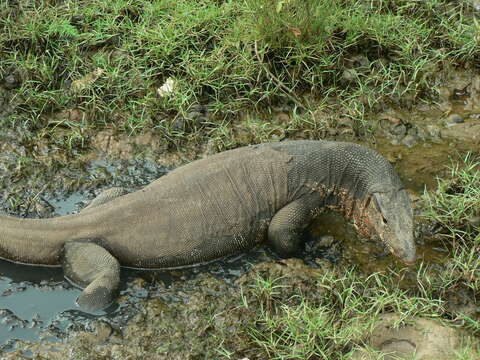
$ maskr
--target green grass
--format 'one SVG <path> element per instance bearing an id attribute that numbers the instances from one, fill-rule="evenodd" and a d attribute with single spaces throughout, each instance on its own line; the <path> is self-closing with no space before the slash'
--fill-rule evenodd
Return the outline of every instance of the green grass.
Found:
<path id="1" fill-rule="evenodd" d="M 147 1 L 131 0 L 97 1 L 5 1 L 0 2 L 0 79 L 13 72 L 21 78 L 20 87 L 12 90 L 18 106 L 5 122 L 12 125 L 25 123 L 34 130 L 52 128 L 52 114 L 65 109 L 81 109 L 86 115 L 84 123 L 67 126 L 78 138 L 78 126 L 91 130 L 112 127 L 129 134 L 153 127 L 172 144 L 190 140 L 205 141 L 211 133 L 247 109 L 264 109 L 279 103 L 288 103 L 295 107 L 313 110 L 327 97 L 335 96 L 342 111 L 363 129 L 369 128 L 364 116 L 386 102 L 398 102 L 405 105 L 413 100 L 433 98 L 437 95 L 433 84 L 441 68 L 469 63 L 478 67 L 478 26 L 467 3 L 437 0 L 414 1 L 396 0 L 361 1 L 307 0 L 202 0 L 165 0 Z M 207 105 L 211 115 L 209 123 L 186 130 L 173 129 L 174 119 L 184 117 L 191 107 L 199 103 Z M 163 98 L 157 96 L 157 90 L 169 77 L 175 80 L 177 90 Z M 302 127 L 308 127 L 312 117 L 307 111 Z M 74 141 L 76 146 L 84 146 L 81 141 Z M 311 136 L 319 136 L 313 128 Z"/>
<path id="2" fill-rule="evenodd" d="M 452 236 L 458 235 L 459 231 L 466 230 L 469 219 L 480 215 L 480 157 L 468 153 L 464 158 L 462 163 L 452 164 L 449 168 L 449 174 L 447 174 L 446 179 L 437 179 L 438 185 L 436 192 L 432 195 L 425 191 L 425 198 L 428 203 L 428 207 L 424 214 L 428 218 L 433 220 L 442 225 L 445 229 L 449 229 Z M 470 233 L 476 230 L 470 229 Z"/>
<path id="3" fill-rule="evenodd" d="M 444 179 L 438 179 L 438 187 L 434 194 L 425 192 L 424 196 L 427 206 L 423 214 L 425 218 L 438 224 L 442 229 L 440 236 L 444 238 L 453 255 L 446 267 L 446 271 L 442 275 L 446 282 L 460 281 L 470 289 L 477 297 L 480 293 L 480 226 L 472 220 L 480 216 L 480 157 L 468 153 L 461 163 L 452 164 L 449 168 L 451 173 Z M 477 321 L 477 324 L 469 324 L 478 331 L 480 325 Z"/>

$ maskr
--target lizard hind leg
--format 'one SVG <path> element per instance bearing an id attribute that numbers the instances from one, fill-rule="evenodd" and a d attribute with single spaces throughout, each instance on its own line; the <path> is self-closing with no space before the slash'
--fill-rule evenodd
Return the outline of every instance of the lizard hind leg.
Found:
<path id="1" fill-rule="evenodd" d="M 65 276 L 73 283 L 83 288 L 82 292 L 77 299 L 77 304 L 83 309 L 92 312 L 104 309 L 110 305 L 115 299 L 120 281 L 120 265 L 117 259 L 110 254 L 106 249 L 95 243 L 84 240 L 65 242 L 64 249 L 63 267 Z"/>

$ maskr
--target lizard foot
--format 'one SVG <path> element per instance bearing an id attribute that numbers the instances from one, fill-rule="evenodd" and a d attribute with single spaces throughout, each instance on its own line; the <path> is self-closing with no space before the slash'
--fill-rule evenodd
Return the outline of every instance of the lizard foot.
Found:
<path id="1" fill-rule="evenodd" d="M 63 266 L 65 277 L 75 284 L 85 289 L 78 298 L 77 303 L 82 309 L 93 312 L 106 308 L 114 301 L 120 280 L 120 266 L 118 261 L 105 249 L 96 243 L 85 240 L 78 240 L 69 242 L 64 245 L 64 253 Z"/>

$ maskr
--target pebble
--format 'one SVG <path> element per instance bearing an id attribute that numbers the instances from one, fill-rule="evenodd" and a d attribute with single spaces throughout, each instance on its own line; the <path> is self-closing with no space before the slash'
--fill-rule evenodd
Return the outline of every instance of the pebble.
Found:
<path id="1" fill-rule="evenodd" d="M 11 75 L 7 75 L 4 79 L 4 85 L 7 90 L 11 90 L 20 87 L 21 83 L 19 79 L 13 74 L 9 74 Z"/>
<path id="2" fill-rule="evenodd" d="M 330 235 L 322 235 L 318 241 L 318 242 L 317 246 L 322 247 L 331 247 L 335 240 L 334 236 Z"/>
<path id="3" fill-rule="evenodd" d="M 407 133 L 407 129 L 405 125 L 403 124 L 399 124 L 392 126 L 390 129 L 390 133 L 393 135 L 398 136 L 402 136 L 406 134 Z"/>
<path id="4" fill-rule="evenodd" d="M 93 323 L 93 328 L 96 339 L 98 343 L 102 343 L 104 342 L 112 335 L 113 331 L 112 327 L 107 323 L 103 321 L 99 321 L 94 324 Z"/>
<path id="5" fill-rule="evenodd" d="M 358 76 L 357 72 L 353 69 L 346 69 L 345 71 L 344 69 L 342 76 L 342 80 L 346 81 L 347 82 L 354 82 L 358 77 Z"/>
<path id="6" fill-rule="evenodd" d="M 464 119 L 461 115 L 454 113 L 453 113 L 447 117 L 445 125 L 448 126 L 452 126 L 456 124 L 463 123 L 464 123 Z"/>
<path id="7" fill-rule="evenodd" d="M 432 138 L 436 139 L 440 138 L 440 129 L 438 126 L 434 125 L 427 125 L 426 128 L 427 131 L 429 136 Z"/>
<path id="8" fill-rule="evenodd" d="M 411 135 L 406 135 L 402 140 L 402 144 L 406 145 L 408 147 L 413 147 L 416 143 L 417 145 L 417 138 L 415 136 Z"/>

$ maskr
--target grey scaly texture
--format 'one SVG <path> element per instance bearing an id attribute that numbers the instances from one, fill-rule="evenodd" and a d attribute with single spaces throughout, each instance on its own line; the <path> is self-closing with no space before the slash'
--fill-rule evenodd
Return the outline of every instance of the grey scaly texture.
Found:
<path id="1" fill-rule="evenodd" d="M 374 151 L 356 144 L 325 141 L 287 141 L 240 148 L 195 161 L 173 171 L 140 190 L 129 194 L 123 194 L 122 189 L 114 188 L 102 194 L 80 213 L 51 219 L 21 219 L 0 215 L 0 256 L 11 261 L 34 264 L 63 264 L 66 276 L 77 284 L 86 287 L 79 299 L 80 305 L 90 309 L 100 308 L 110 303 L 119 281 L 118 273 L 119 265 L 141 268 L 170 268 L 202 263 L 247 250 L 265 241 L 282 256 L 296 255 L 302 245 L 301 232 L 324 207 L 340 211 L 352 219 L 361 234 L 368 236 L 377 235 L 393 253 L 407 262 L 412 262 L 415 257 L 415 245 L 413 239 L 413 219 L 409 199 L 398 176 L 388 161 Z"/>

